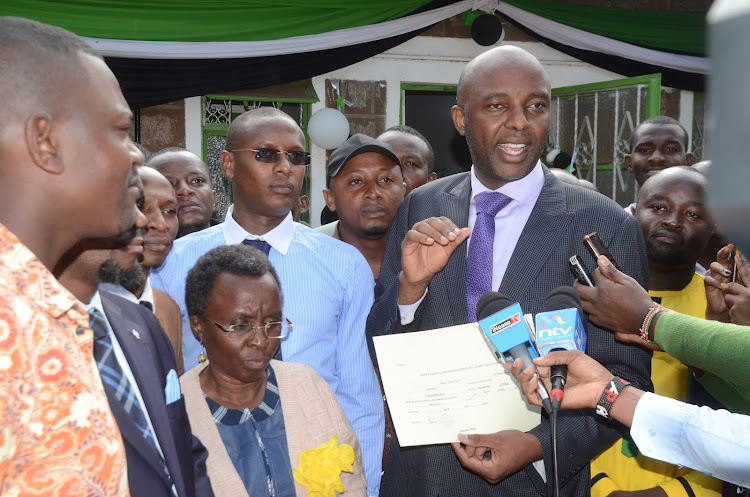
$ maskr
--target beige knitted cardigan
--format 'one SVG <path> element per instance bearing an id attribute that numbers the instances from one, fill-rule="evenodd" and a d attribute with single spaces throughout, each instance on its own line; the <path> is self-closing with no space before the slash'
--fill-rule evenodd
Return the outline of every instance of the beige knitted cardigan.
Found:
<path id="1" fill-rule="evenodd" d="M 275 372 L 280 394 L 291 466 L 298 469 L 299 452 L 327 443 L 332 435 L 338 435 L 338 444 L 347 443 L 354 449 L 355 459 L 353 465 L 354 473 L 342 472 L 340 476 L 345 490 L 343 495 L 349 497 L 366 497 L 366 486 L 359 443 L 353 430 L 330 387 L 313 369 L 306 365 L 272 360 L 271 365 Z M 227 452 L 200 387 L 199 374 L 209 363 L 205 362 L 185 373 L 180 379 L 182 389 L 193 434 L 199 438 L 208 451 L 207 470 L 215 497 L 250 497 Z M 307 489 L 295 481 L 296 497 L 306 497 Z"/>

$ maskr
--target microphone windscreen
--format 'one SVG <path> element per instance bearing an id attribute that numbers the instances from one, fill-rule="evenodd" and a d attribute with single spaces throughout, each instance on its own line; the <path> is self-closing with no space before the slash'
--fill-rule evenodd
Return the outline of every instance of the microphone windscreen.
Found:
<path id="1" fill-rule="evenodd" d="M 508 297 L 498 292 L 491 291 L 483 294 L 477 303 L 477 319 L 481 320 L 514 304 Z"/>
<path id="2" fill-rule="evenodd" d="M 570 308 L 576 308 L 581 314 L 583 311 L 580 296 L 574 288 L 570 286 L 561 286 L 552 290 L 548 295 L 542 307 L 541 312 L 546 312 Z"/>

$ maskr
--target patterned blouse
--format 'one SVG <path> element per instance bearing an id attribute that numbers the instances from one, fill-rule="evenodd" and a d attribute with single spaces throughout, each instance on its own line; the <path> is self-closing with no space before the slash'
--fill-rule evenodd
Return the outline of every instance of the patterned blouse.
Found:
<path id="1" fill-rule="evenodd" d="M 39 260 L 4 226 L 0 223 L 0 382 L 3 386 L 0 399 L 0 493 L 19 496 L 58 496 L 81 495 L 128 496 L 125 451 L 115 420 L 111 413 L 93 356 L 93 333 L 89 327 L 87 313 L 71 293 L 64 289 Z"/>

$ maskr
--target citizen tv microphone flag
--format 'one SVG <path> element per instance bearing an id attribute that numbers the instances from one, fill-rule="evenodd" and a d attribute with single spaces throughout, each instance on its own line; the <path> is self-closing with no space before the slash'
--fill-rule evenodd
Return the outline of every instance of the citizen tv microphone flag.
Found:
<path id="1" fill-rule="evenodd" d="M 562 286 L 553 290 L 547 297 L 543 305 L 541 312 L 536 315 L 536 345 L 540 355 L 547 355 L 550 351 L 567 350 L 578 350 L 586 352 L 586 334 L 581 319 L 582 310 L 580 296 L 571 286 Z M 563 394 L 563 390 L 567 377 L 567 366 L 563 365 L 551 366 L 550 374 L 552 385 L 552 389 L 550 393 L 553 409 L 559 409 Z"/>
<path id="2" fill-rule="evenodd" d="M 536 350 L 530 339 L 529 332 L 519 303 L 514 303 L 507 297 L 497 292 L 490 291 L 482 295 L 477 304 L 477 316 L 479 325 L 484 334 L 485 340 L 498 358 L 502 356 L 505 361 L 510 361 L 518 359 L 522 361 L 524 369 L 533 364 L 532 358 L 538 357 Z M 549 395 L 541 380 L 539 386 L 539 394 L 546 410 L 551 413 Z"/>

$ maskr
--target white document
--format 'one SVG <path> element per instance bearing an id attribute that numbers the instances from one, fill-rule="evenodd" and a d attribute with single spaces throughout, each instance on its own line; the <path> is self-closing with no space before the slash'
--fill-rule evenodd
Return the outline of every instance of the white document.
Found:
<path id="1" fill-rule="evenodd" d="M 401 447 L 455 442 L 459 433 L 491 433 L 508 429 L 527 431 L 540 423 L 540 408 L 528 404 L 511 374 L 504 369 L 489 349 L 477 324 L 469 324 L 433 330 L 373 337 L 386 396 Z"/>

